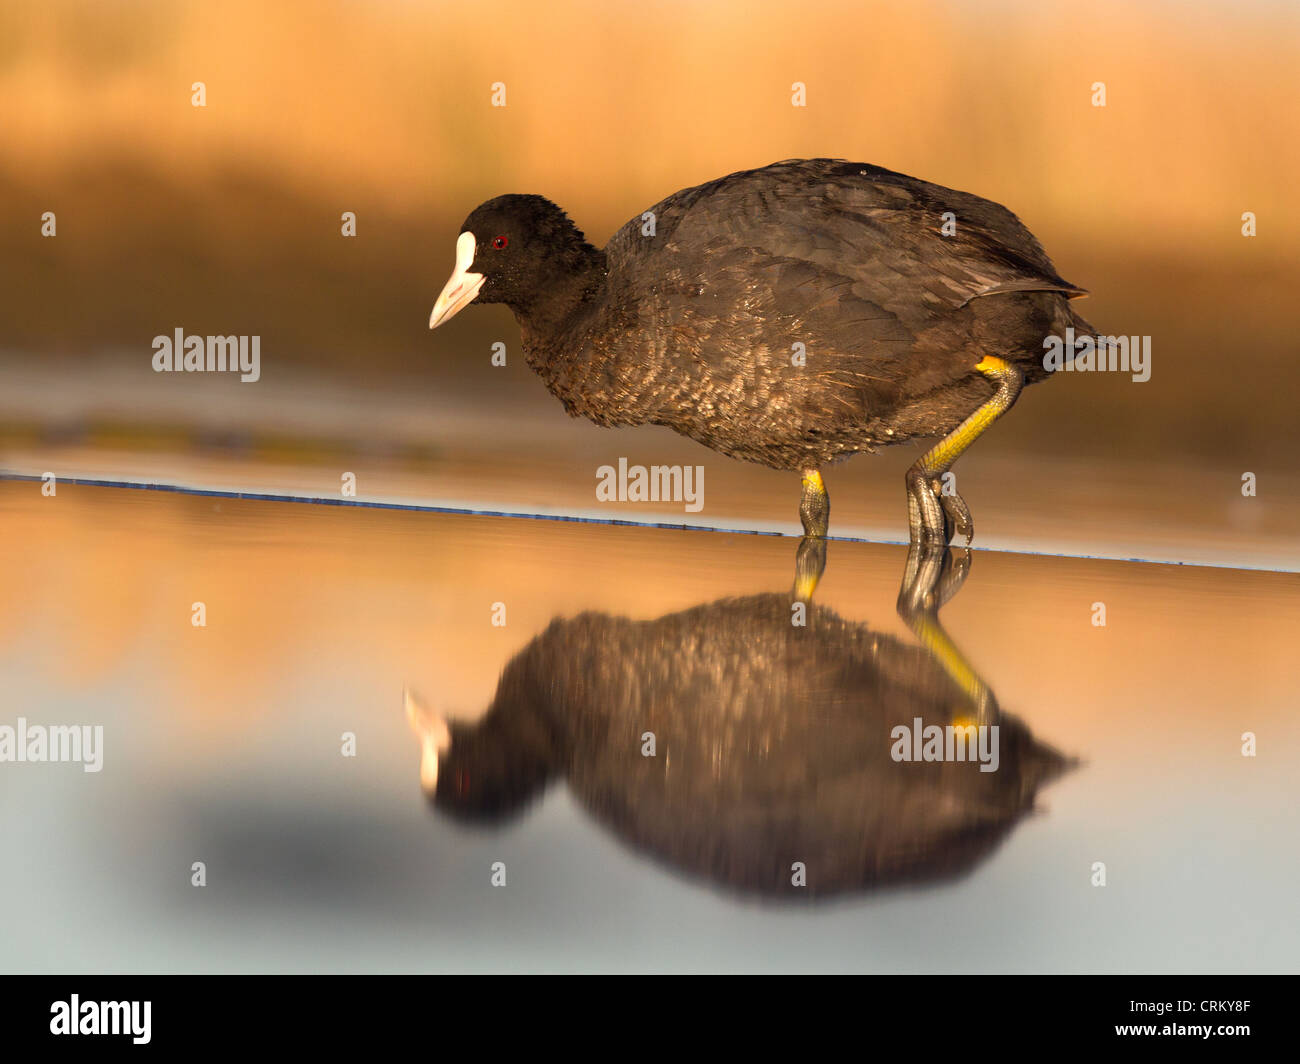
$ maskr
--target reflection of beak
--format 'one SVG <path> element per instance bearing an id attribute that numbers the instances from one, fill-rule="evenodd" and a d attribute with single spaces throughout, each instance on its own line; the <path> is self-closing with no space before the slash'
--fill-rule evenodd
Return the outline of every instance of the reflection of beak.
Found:
<path id="1" fill-rule="evenodd" d="M 456 246 L 456 265 L 453 273 L 436 301 L 430 319 L 429 327 L 433 329 L 451 318 L 476 297 L 485 279 L 483 275 L 471 272 L 476 249 L 476 242 L 472 233 L 464 232 L 459 236 Z"/>
<path id="2" fill-rule="evenodd" d="M 449 729 L 444 718 L 429 708 L 406 688 L 404 692 L 405 710 L 409 724 L 421 742 L 421 754 L 420 777 L 422 790 L 428 795 L 433 795 L 436 791 L 440 756 L 446 753 L 450 746 L 451 740 Z"/>

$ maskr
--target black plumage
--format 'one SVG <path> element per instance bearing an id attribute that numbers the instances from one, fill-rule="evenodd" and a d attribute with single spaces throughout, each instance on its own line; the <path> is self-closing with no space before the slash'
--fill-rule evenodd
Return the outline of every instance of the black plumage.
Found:
<path id="1" fill-rule="evenodd" d="M 1033 805 L 1038 789 L 1068 765 L 1009 715 L 1000 717 L 1000 764 L 995 772 L 981 772 L 974 762 L 899 762 L 891 758 L 891 729 L 919 717 L 942 726 L 971 711 L 967 697 L 928 652 L 812 605 L 805 626 L 792 625 L 790 597 L 768 594 L 719 601 L 646 622 L 594 613 L 554 622 L 505 667 L 492 705 L 480 722 L 436 726 L 444 735 L 432 798 L 436 808 L 461 820 L 498 824 L 523 810 L 554 781 L 565 780 L 579 802 L 623 841 L 676 869 L 737 890 L 775 896 L 816 897 L 897 883 L 956 877 L 988 855 Z M 806 865 L 807 887 L 792 885 L 792 863 Z M 655 756 L 645 756 L 645 733 L 655 735 Z"/>
<path id="2" fill-rule="evenodd" d="M 589 244 L 560 208 L 539 196 L 501 196 L 475 209 L 461 230 L 474 235 L 473 275 L 484 277 L 476 298 L 508 305 L 520 323 L 526 359 L 570 413 L 606 425 L 665 425 L 725 455 L 785 470 L 812 470 L 881 445 L 948 434 L 995 392 L 996 384 L 974 368 L 987 355 L 1007 360 L 1030 382 L 1043 378 L 1044 337 L 1093 330 L 1068 305 L 1083 290 L 1061 278 L 1038 242 L 1010 211 L 996 203 L 867 164 L 815 158 L 792 160 L 738 173 L 676 193 L 652 207 L 653 236 L 644 213 L 633 217 L 600 250 Z M 465 301 L 435 314 L 434 325 L 459 310 Z M 795 344 L 803 344 L 807 364 L 794 364 Z"/>

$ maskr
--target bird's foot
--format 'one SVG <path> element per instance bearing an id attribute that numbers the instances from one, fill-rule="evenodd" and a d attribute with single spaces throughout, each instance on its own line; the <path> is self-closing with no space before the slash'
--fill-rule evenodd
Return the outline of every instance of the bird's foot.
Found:
<path id="1" fill-rule="evenodd" d="M 955 493 L 944 493 L 941 479 L 913 465 L 906 477 L 909 514 L 909 531 L 912 544 L 926 550 L 944 547 L 956 536 L 963 536 L 968 546 L 973 537 L 973 521 L 969 508 L 961 496 Z"/>
<path id="2" fill-rule="evenodd" d="M 939 500 L 945 515 L 945 534 L 949 543 L 957 536 L 964 537 L 966 547 L 970 544 L 973 538 L 973 521 L 970 510 L 962 497 L 955 492 L 948 494 L 939 489 Z"/>
<path id="3" fill-rule="evenodd" d="M 908 496 L 909 528 L 911 543 L 925 551 L 933 550 L 946 546 L 948 541 L 947 515 L 939 500 L 939 494 L 936 488 L 937 482 L 923 471 L 914 466 L 906 474 L 906 488 Z"/>

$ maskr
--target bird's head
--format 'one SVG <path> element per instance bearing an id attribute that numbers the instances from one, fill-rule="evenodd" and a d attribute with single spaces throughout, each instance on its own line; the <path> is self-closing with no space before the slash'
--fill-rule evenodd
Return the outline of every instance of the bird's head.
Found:
<path id="1" fill-rule="evenodd" d="M 600 254 L 585 239 L 582 233 L 559 207 L 539 195 L 504 195 L 483 203 L 467 217 L 457 238 L 455 268 L 435 304 L 430 319 L 430 329 L 443 324 L 471 302 L 504 303 L 519 315 L 546 301 L 553 292 L 565 290 L 571 277 L 584 271 Z"/>

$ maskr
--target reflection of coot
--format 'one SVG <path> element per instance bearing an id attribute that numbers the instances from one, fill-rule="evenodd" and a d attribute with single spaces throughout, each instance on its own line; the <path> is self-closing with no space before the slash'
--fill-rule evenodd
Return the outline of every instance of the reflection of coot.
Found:
<path id="1" fill-rule="evenodd" d="M 1000 718 L 998 771 L 981 772 L 977 763 L 893 761 L 891 729 L 917 718 L 943 726 L 970 712 L 958 688 L 924 650 L 845 621 L 828 609 L 810 605 L 805 628 L 792 625 L 790 598 L 772 594 L 716 602 L 643 623 L 592 613 L 554 622 L 507 664 L 489 713 L 476 725 L 438 723 L 436 779 L 426 774 L 436 807 L 460 819 L 498 821 L 521 809 L 552 777 L 565 777 L 580 803 L 624 840 L 677 868 L 740 890 L 800 896 L 829 894 L 885 884 L 957 876 L 983 858 L 1031 807 L 1038 787 L 1065 768 L 1064 758 L 1036 741 L 1018 720 Z M 792 885 L 796 861 L 806 867 L 806 888 Z M 646 733 L 654 733 L 655 755 L 645 756 Z"/>

